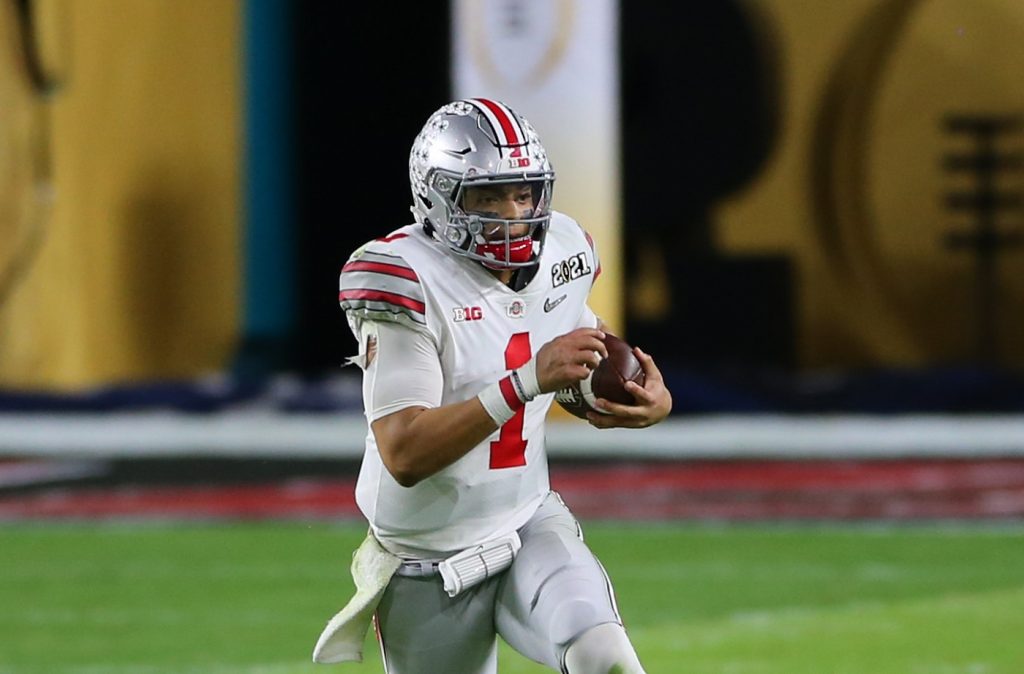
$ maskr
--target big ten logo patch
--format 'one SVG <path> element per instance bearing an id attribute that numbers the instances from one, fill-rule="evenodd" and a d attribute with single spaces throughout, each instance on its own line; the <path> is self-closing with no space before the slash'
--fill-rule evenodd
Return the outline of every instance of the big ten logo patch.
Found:
<path id="1" fill-rule="evenodd" d="M 483 313 L 481 307 L 453 307 L 454 321 L 457 322 L 461 322 L 483 320 Z"/>

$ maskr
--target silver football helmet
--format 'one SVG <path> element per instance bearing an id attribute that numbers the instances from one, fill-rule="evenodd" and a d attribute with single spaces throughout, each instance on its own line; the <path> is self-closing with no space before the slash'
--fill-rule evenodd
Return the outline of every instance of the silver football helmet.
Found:
<path id="1" fill-rule="evenodd" d="M 428 120 L 414 142 L 410 155 L 409 170 L 413 201 L 412 211 L 417 222 L 425 226 L 455 253 L 478 261 L 491 269 L 512 269 L 533 265 L 540 254 L 551 217 L 550 207 L 555 176 L 546 153 L 535 131 L 526 119 L 501 102 L 485 99 L 467 99 L 449 103 L 435 112 Z M 492 214 L 470 213 L 461 208 L 465 189 L 474 186 L 518 183 L 531 183 L 534 205 L 528 217 L 511 220 L 496 217 Z M 511 224 L 524 223 L 529 226 L 527 236 L 511 238 Z M 504 233 L 504 240 L 489 239 L 483 234 L 496 228 Z"/>

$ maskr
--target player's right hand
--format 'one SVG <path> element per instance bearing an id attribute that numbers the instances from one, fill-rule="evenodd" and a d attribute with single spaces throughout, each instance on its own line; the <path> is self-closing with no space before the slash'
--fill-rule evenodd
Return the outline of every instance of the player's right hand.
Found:
<path id="1" fill-rule="evenodd" d="M 537 374 L 538 383 L 542 392 L 546 393 L 560 390 L 587 377 L 609 353 L 603 341 L 605 336 L 603 331 L 592 328 L 579 328 L 554 339 L 541 347 L 536 356 Z"/>

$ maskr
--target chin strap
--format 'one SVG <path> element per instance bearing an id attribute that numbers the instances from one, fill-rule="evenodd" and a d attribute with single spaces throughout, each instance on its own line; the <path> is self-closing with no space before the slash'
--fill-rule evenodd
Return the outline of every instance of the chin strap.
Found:
<path id="1" fill-rule="evenodd" d="M 473 251 L 482 256 L 494 259 L 496 263 L 492 266 L 486 262 L 482 263 L 492 269 L 507 269 L 501 262 L 510 262 L 516 264 L 523 264 L 529 262 L 533 252 L 533 239 L 530 235 L 508 241 L 508 256 L 506 260 L 506 242 L 478 244 Z"/>

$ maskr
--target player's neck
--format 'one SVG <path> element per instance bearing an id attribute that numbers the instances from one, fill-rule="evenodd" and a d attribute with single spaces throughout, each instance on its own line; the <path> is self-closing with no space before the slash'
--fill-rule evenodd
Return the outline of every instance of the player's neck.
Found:
<path id="1" fill-rule="evenodd" d="M 516 269 L 488 269 L 488 271 L 504 285 L 509 285 L 514 277 Z"/>
<path id="2" fill-rule="evenodd" d="M 527 267 L 523 267 L 514 269 L 502 269 L 498 270 L 485 267 L 497 280 L 517 293 L 532 281 L 538 269 L 537 263 Z"/>

